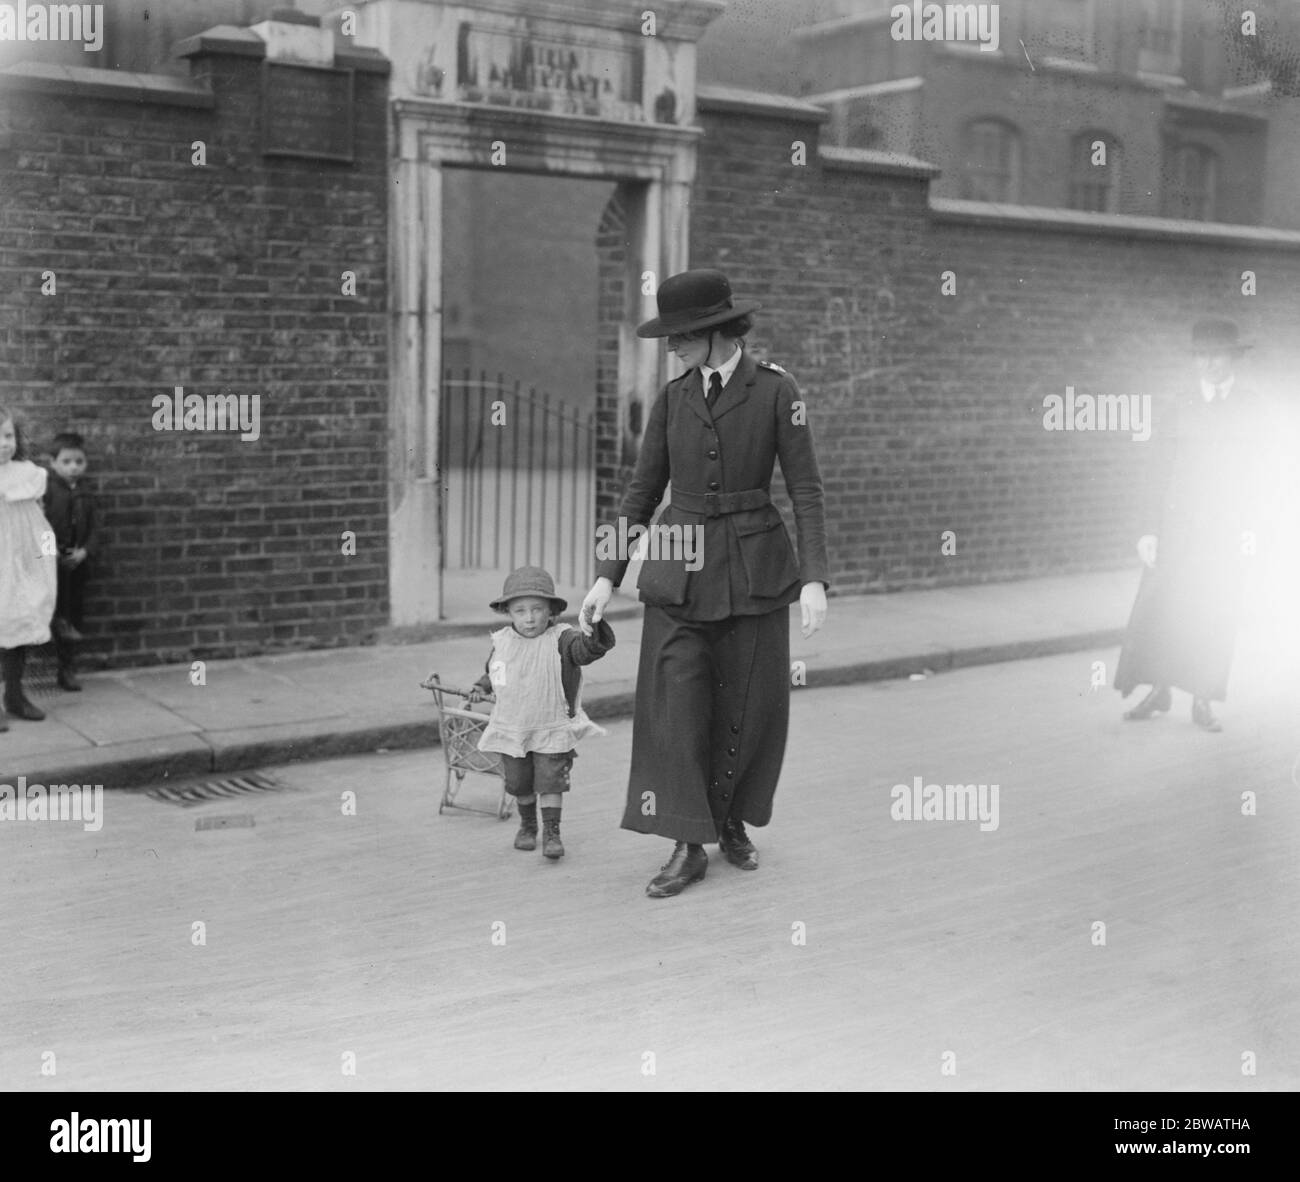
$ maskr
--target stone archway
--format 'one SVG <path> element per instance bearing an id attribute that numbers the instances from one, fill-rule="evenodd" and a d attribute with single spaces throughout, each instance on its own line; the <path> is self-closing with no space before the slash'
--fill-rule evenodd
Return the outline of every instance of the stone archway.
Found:
<path id="1" fill-rule="evenodd" d="M 645 5 L 617 0 L 505 0 L 459 5 L 427 0 L 373 0 L 353 5 L 356 43 L 378 49 L 393 62 L 391 111 L 392 341 L 390 376 L 390 621 L 397 626 L 431 623 L 439 618 L 439 385 L 442 368 L 443 168 L 497 168 L 616 181 L 625 242 L 623 327 L 614 336 L 617 401 L 599 411 L 597 443 L 613 450 L 597 457 L 598 473 L 617 469 L 634 395 L 644 398 L 663 381 L 663 352 L 634 335 L 634 322 L 653 314 L 653 294 L 643 293 L 642 275 L 650 271 L 656 279 L 687 266 L 690 194 L 700 132 L 694 125 L 695 41 L 724 6 L 717 0 L 686 0 L 647 29 Z M 339 13 L 331 21 L 347 34 Z"/>

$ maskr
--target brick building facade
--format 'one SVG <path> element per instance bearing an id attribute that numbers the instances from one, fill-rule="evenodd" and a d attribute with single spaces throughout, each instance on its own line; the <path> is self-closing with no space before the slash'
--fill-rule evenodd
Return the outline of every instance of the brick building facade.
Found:
<path id="1" fill-rule="evenodd" d="M 1130 562 L 1148 449 L 1123 433 L 1052 433 L 1043 427 L 1043 399 L 1072 385 L 1081 394 L 1152 394 L 1158 432 L 1160 406 L 1190 381 L 1189 325 L 1209 311 L 1236 316 L 1260 342 L 1256 370 L 1262 385 L 1286 398 L 1294 397 L 1294 320 L 1300 309 L 1300 234 L 1200 230 L 1170 220 L 1002 211 L 928 196 L 931 170 L 866 153 L 829 151 L 803 168 L 790 166 L 792 142 L 817 143 L 816 117 L 719 99 L 701 88 L 705 132 L 692 230 L 692 263 L 726 267 L 736 290 L 755 293 L 764 303 L 752 343 L 795 375 L 809 400 L 826 482 L 829 544 L 838 592 L 888 589 L 1111 568 Z M 1246 269 L 1266 278 L 1268 292 L 1247 299 L 1240 291 Z M 956 555 L 941 554 L 943 531 L 956 533 Z M 955 295 L 941 294 L 944 272 L 954 274 Z"/>
<path id="2" fill-rule="evenodd" d="M 105 529 L 86 608 L 94 630 L 87 652 L 116 665 L 358 641 L 387 620 L 386 387 L 388 360 L 386 63 L 365 52 L 342 52 L 337 64 L 355 69 L 355 161 L 351 164 L 261 155 L 261 55 L 256 37 L 193 42 L 191 79 L 62 68 L 0 75 L 0 301 L 6 327 L 0 358 L 0 402 L 23 412 L 38 448 L 60 429 L 84 433 Z M 152 398 L 185 393 L 260 395 L 260 439 L 244 442 L 237 433 L 155 431 Z M 356 556 L 344 556 L 343 531 L 356 533 Z M 356 296 L 341 294 L 346 270 L 356 274 Z M 207 163 L 193 163 L 201 140 Z"/>
<path id="3" fill-rule="evenodd" d="M 797 95 L 824 106 L 831 115 L 824 143 L 909 153 L 939 165 L 935 196 L 1300 229 L 1300 203 L 1295 196 L 1300 167 L 1293 128 L 1300 118 L 1294 66 L 1300 52 L 1300 12 L 1286 0 L 1237 7 L 1218 0 L 1012 0 L 966 8 L 996 11 L 997 43 L 896 37 L 892 0 L 825 0 L 793 7 L 774 0 L 743 0 L 710 29 L 701 46 L 701 78 Z M 1257 27 L 1251 35 L 1242 34 L 1243 13 L 1250 11 Z"/>
<path id="4" fill-rule="evenodd" d="M 370 641 L 391 622 L 393 283 L 392 159 L 388 65 L 376 52 L 341 46 L 335 64 L 355 67 L 356 159 L 351 163 L 264 157 L 259 149 L 260 48 L 255 38 L 230 30 L 189 43 L 190 79 L 31 71 L 0 75 L 0 299 L 7 325 L 0 354 L 0 402 L 23 409 L 40 440 L 68 425 L 85 431 L 105 520 L 104 549 L 89 598 L 90 655 L 114 666 Z M 827 114 L 809 102 L 718 87 L 699 88 L 697 167 L 690 198 L 689 263 L 724 267 L 737 290 L 763 301 L 752 346 L 794 373 L 806 396 L 825 475 L 833 592 L 840 594 L 1103 569 L 1129 563 L 1147 448 L 1125 434 L 1045 432 L 1042 400 L 1071 386 L 1083 394 L 1153 394 L 1158 405 L 1188 380 L 1187 326 L 1206 312 L 1233 314 L 1260 344 L 1256 366 L 1267 387 L 1290 394 L 1300 299 L 1300 235 L 1084 213 L 1035 213 L 933 197 L 934 169 L 914 159 L 821 146 Z M 646 268 L 631 246 L 639 184 L 621 181 L 598 226 L 597 473 L 606 507 L 630 461 L 654 384 L 627 381 L 625 346 L 638 301 L 630 285 Z M 150 400 L 179 386 L 194 392 L 262 395 L 262 437 L 155 432 Z M 356 296 L 339 294 L 343 271 L 356 274 Z M 1257 274 L 1258 296 L 1241 294 L 1245 270 Z M 205 141 L 207 166 L 191 164 L 193 141 Z M 44 272 L 56 273 L 57 295 L 41 294 Z M 943 554 L 944 532 L 955 534 L 956 554 Z M 483 146 L 497 134 L 484 115 Z"/>

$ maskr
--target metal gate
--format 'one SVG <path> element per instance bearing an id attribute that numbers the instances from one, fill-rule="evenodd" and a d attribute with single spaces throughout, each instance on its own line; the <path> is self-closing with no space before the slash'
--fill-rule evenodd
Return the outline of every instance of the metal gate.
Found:
<path id="1" fill-rule="evenodd" d="M 595 514 L 595 412 L 584 412 L 499 375 L 492 381 L 484 371 L 475 379 L 467 369 L 458 377 L 449 370 L 445 376 L 441 401 L 442 551 L 444 570 L 508 570 L 523 565 L 544 565 L 559 583 L 584 586 L 592 581 Z"/>

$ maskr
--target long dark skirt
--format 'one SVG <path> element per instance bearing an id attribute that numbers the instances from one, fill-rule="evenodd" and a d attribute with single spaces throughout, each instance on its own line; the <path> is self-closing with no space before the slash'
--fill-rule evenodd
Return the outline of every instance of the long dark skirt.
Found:
<path id="1" fill-rule="evenodd" d="M 1145 570 L 1132 611 L 1116 671 L 1115 688 L 1125 697 L 1138 685 L 1167 685 L 1206 699 L 1225 701 L 1237 630 L 1242 588 L 1241 567 L 1230 557 L 1213 556 L 1209 558 L 1183 559 L 1174 565 Z"/>
<path id="2" fill-rule="evenodd" d="M 645 608 L 635 704 L 631 768 L 623 828 L 699 844 L 716 841 L 721 824 L 730 814 L 745 823 L 763 827 L 770 820 L 788 732 L 790 681 L 788 606 L 764 615 L 737 616 L 710 622 L 684 621 L 655 606 Z"/>

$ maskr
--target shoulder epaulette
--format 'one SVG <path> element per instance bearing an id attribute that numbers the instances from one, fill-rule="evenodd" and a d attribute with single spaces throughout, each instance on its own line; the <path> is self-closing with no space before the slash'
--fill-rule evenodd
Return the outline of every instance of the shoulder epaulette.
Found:
<path id="1" fill-rule="evenodd" d="M 775 363 L 767 360 L 763 360 L 758 362 L 761 367 L 783 374 L 787 374 L 787 370 Z"/>

